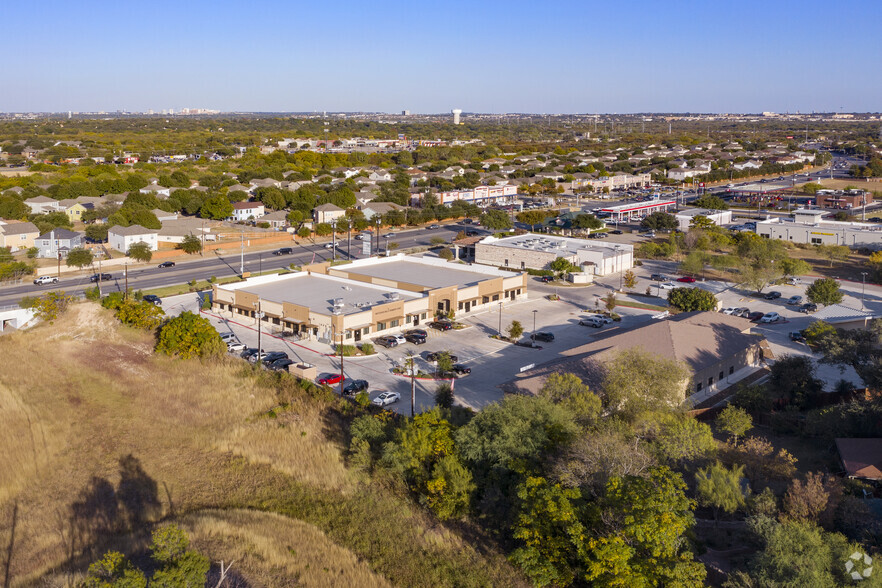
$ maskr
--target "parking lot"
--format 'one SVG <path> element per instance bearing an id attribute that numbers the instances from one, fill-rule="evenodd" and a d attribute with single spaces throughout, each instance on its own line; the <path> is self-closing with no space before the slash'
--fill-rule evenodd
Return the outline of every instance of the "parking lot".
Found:
<path id="1" fill-rule="evenodd" d="M 410 413 L 410 378 L 392 373 L 392 369 L 403 364 L 409 352 L 416 354 L 418 369 L 432 374 L 436 367 L 425 358 L 430 352 L 449 351 L 472 372 L 455 380 L 454 389 L 458 403 L 478 409 L 503 397 L 499 386 L 513 378 L 521 368 L 555 359 L 562 351 L 590 341 L 599 330 L 577 324 L 589 312 L 603 309 L 602 297 L 619 287 L 620 277 L 616 275 L 599 279 L 593 286 L 577 287 L 557 282 L 545 284 L 534 278 L 529 279 L 529 300 L 507 303 L 502 309 L 501 318 L 498 307 L 459 320 L 466 328 L 443 332 L 421 325 L 429 333 L 425 344 L 406 343 L 389 349 L 375 345 L 377 353 L 371 356 L 344 358 L 345 379 L 363 379 L 369 382 L 371 399 L 386 390 L 401 393 L 401 401 L 389 408 L 404 413 Z M 713 292 L 724 307 L 746 307 L 753 311 L 779 313 L 784 319 L 772 324 L 753 323 L 754 332 L 765 335 L 776 357 L 788 353 L 809 354 L 806 344 L 790 341 L 788 332 L 803 329 L 814 320 L 812 316 L 800 313 L 783 302 L 792 295 L 803 295 L 812 278 L 804 279 L 801 285 L 783 285 L 770 288 L 782 292 L 779 300 L 758 298 L 726 282 L 704 281 L 677 286 L 697 286 Z M 332 351 L 330 346 L 311 341 L 292 341 L 269 335 L 263 332 L 260 346 L 266 351 L 284 351 L 291 359 L 316 366 L 319 377 L 340 373 L 340 359 L 329 355 Z M 501 327 L 504 334 L 513 320 L 519 321 L 525 330 L 522 340 L 527 340 L 534 329 L 554 333 L 554 342 L 540 344 L 542 349 L 517 346 L 492 338 Z M 254 323 L 234 322 L 205 313 L 220 332 L 232 331 L 245 347 L 257 347 L 258 332 Z M 639 280 L 634 290 L 642 293 L 652 283 L 649 278 L 652 273 L 662 273 L 673 280 L 679 277 L 672 262 L 649 261 L 634 270 Z M 627 307 L 629 296 L 620 296 L 616 312 L 622 316 L 622 327 L 650 320 L 658 311 Z M 162 304 L 168 314 L 177 314 L 184 310 L 198 311 L 198 298 L 194 293 L 165 299 Z M 416 410 L 434 406 L 433 395 L 439 381 L 416 379 Z M 818 375 L 830 384 L 842 378 L 861 383 L 852 370 L 840 373 L 838 367 L 819 365 Z M 844 306 L 860 308 L 861 284 L 843 283 Z M 865 306 L 882 314 L 882 287 L 866 286 Z M 641 302 L 665 306 L 663 290 L 660 297 L 632 297 Z M 561 300 L 548 300 L 549 294 L 557 294 Z"/>

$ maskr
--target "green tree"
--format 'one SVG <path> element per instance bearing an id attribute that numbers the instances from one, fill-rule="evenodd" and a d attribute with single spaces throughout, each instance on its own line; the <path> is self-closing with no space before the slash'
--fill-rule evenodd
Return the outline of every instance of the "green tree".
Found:
<path id="1" fill-rule="evenodd" d="M 480 223 L 488 229 L 495 231 L 512 228 L 512 223 L 508 214 L 502 210 L 492 209 L 483 213 L 480 217 Z"/>
<path id="2" fill-rule="evenodd" d="M 820 245 L 817 247 L 820 254 L 830 260 L 830 267 L 833 267 L 833 261 L 843 261 L 847 260 L 851 252 L 851 251 L 847 246 L 841 245 Z"/>
<path id="3" fill-rule="evenodd" d="M 534 231 L 535 229 L 535 225 L 540 224 L 544 221 L 547 215 L 545 211 L 541 210 L 529 210 L 521 212 L 516 215 L 517 220 L 522 223 L 531 225 Z"/>
<path id="4" fill-rule="evenodd" d="M 438 372 L 442 374 L 450 373 L 452 371 L 453 363 L 450 353 L 446 351 L 441 351 L 437 356 L 435 361 L 437 368 Z"/>
<path id="5" fill-rule="evenodd" d="M 744 465 L 736 465 L 730 471 L 718 461 L 705 468 L 700 468 L 695 476 L 696 482 L 696 492 L 700 504 L 713 508 L 715 521 L 719 519 L 719 514 L 721 510 L 729 515 L 746 505 L 746 500 L 741 484 L 744 469 Z"/>
<path id="6" fill-rule="evenodd" d="M 744 436 L 753 426 L 752 417 L 743 409 L 733 405 L 729 404 L 720 412 L 716 419 L 716 424 L 718 428 L 729 435 L 733 441 L 733 445 L 737 445 L 739 438 Z"/>
<path id="7" fill-rule="evenodd" d="M 23 299 L 20 304 L 25 308 L 31 308 L 35 311 L 35 315 L 42 320 L 51 323 L 57 318 L 65 312 L 68 307 L 74 300 L 74 298 L 66 295 L 64 291 L 53 291 L 32 299 Z"/>
<path id="8" fill-rule="evenodd" d="M 655 230 L 671 230 L 679 228 L 679 224 L 675 216 L 664 212 L 653 212 L 641 221 L 641 226 Z"/>
<path id="9" fill-rule="evenodd" d="M 148 302 L 131 299 L 125 299 L 115 309 L 117 319 L 124 324 L 140 329 L 147 330 L 152 330 L 158 327 L 165 315 L 161 307 Z"/>
<path id="10" fill-rule="evenodd" d="M 679 265 L 679 272 L 689 275 L 698 276 L 704 272 L 705 263 L 707 255 L 703 252 L 699 251 L 694 251 L 689 253 Z"/>
<path id="11" fill-rule="evenodd" d="M 89 239 L 96 242 L 103 242 L 107 240 L 108 236 L 108 225 L 101 223 L 103 224 L 91 224 L 85 227 L 85 236 Z"/>
<path id="12" fill-rule="evenodd" d="M 602 228 L 606 225 L 593 214 L 579 214 L 573 219 L 572 224 L 573 228 L 580 229 L 596 230 Z"/>
<path id="13" fill-rule="evenodd" d="M 302 239 L 310 238 L 309 237 L 311 236 L 312 232 L 309 228 L 304 226 L 298 229 L 296 235 Z"/>
<path id="14" fill-rule="evenodd" d="M 668 296 L 668 302 L 670 306 L 686 312 L 693 311 L 712 311 L 716 309 L 717 304 L 717 300 L 713 293 L 697 287 L 678 287 L 669 291 Z"/>
<path id="15" fill-rule="evenodd" d="M 130 561 L 122 554 L 118 552 L 112 551 L 106 553 L 99 561 L 90 564 L 86 578 L 81 585 L 85 588 L 146 588 L 147 580 L 143 573 L 132 565 Z"/>
<path id="16" fill-rule="evenodd" d="M 783 355 L 772 364 L 769 377 L 769 386 L 774 393 L 800 407 L 804 407 L 808 405 L 819 395 L 823 392 L 823 382 L 815 377 L 815 367 L 811 357 L 800 355 Z"/>
<path id="17" fill-rule="evenodd" d="M 560 275 L 564 274 L 568 272 L 573 271 L 574 265 L 567 259 L 562 257 L 558 257 L 549 264 L 549 268 L 557 274 Z"/>
<path id="18" fill-rule="evenodd" d="M 153 575 L 150 585 L 159 588 L 204 588 L 210 565 L 209 559 L 194 551 L 188 550 L 189 544 L 189 537 L 174 524 L 157 529 L 152 536 L 151 554 L 153 558 L 160 566 Z"/>
<path id="19" fill-rule="evenodd" d="M 817 191 L 823 189 L 823 186 L 820 184 L 811 182 L 804 184 L 801 188 L 804 193 L 813 195 L 817 193 Z"/>
<path id="20" fill-rule="evenodd" d="M 510 339 L 514 341 L 519 340 L 522 335 L 524 331 L 523 327 L 519 321 L 515 320 L 510 325 L 507 330 Z"/>
<path id="21" fill-rule="evenodd" d="M 291 226 L 298 225 L 303 221 L 303 212 L 299 210 L 292 210 L 286 214 L 286 219 Z"/>
<path id="22" fill-rule="evenodd" d="M 188 254 L 195 254 L 202 251 L 202 242 L 200 238 L 193 234 L 189 234 L 184 237 L 182 241 L 177 247 Z"/>
<path id="23" fill-rule="evenodd" d="M 629 289 L 633 289 L 636 285 L 638 281 L 636 274 L 630 269 L 625 271 L 623 275 L 623 282 L 625 287 Z"/>
<path id="24" fill-rule="evenodd" d="M 690 221 L 690 228 L 706 230 L 711 230 L 717 227 L 714 221 L 703 215 L 695 215 Z"/>
<path id="25" fill-rule="evenodd" d="M 738 281 L 738 285 L 752 288 L 756 293 L 761 293 L 766 287 L 775 282 L 783 275 L 780 264 L 772 264 L 768 265 L 758 264 L 747 264 L 741 270 Z"/>
<path id="26" fill-rule="evenodd" d="M 185 359 L 196 357 L 207 358 L 221 355 L 226 351 L 226 347 L 217 332 L 208 320 L 186 310 L 178 316 L 169 320 L 161 327 L 158 338 L 157 351 Z"/>
<path id="27" fill-rule="evenodd" d="M 144 262 L 144 263 L 149 262 L 152 258 L 153 253 L 147 243 L 143 242 L 138 242 L 131 245 L 126 253 L 127 256 L 137 261 Z"/>
<path id="28" fill-rule="evenodd" d="M 650 411 L 667 411 L 679 405 L 683 400 L 690 373 L 687 367 L 681 363 L 654 355 L 636 348 L 620 351 L 605 364 L 606 370 L 602 385 L 604 406 L 610 413 L 618 415 L 628 421 L 634 421 L 640 414 Z"/>
<path id="29" fill-rule="evenodd" d="M 608 312 L 612 313 L 615 308 L 616 308 L 617 304 L 617 300 L 614 292 L 610 292 L 605 296 L 602 299 L 606 308 Z"/>
<path id="30" fill-rule="evenodd" d="M 435 402 L 439 407 L 448 409 L 453 406 L 455 399 L 454 393 L 451 385 L 447 382 L 443 382 L 435 389 L 434 398 Z"/>
<path id="31" fill-rule="evenodd" d="M 562 488 L 559 484 L 552 485 L 542 477 L 528 477 L 518 489 L 518 494 L 521 504 L 512 536 L 521 544 L 510 556 L 512 561 L 521 568 L 536 586 L 568 586 L 575 580 L 575 562 L 586 540 L 586 529 L 574 504 L 580 497 L 579 490 Z"/>
<path id="32" fill-rule="evenodd" d="M 808 274 L 811 270 L 811 266 L 806 261 L 799 259 L 783 258 L 780 262 L 779 268 L 785 276 L 798 276 Z"/>
<path id="33" fill-rule="evenodd" d="M 83 248 L 74 248 L 69 251 L 66 260 L 66 265 L 69 267 L 76 267 L 80 269 L 93 265 L 94 257 L 91 251 Z"/>
<path id="34" fill-rule="evenodd" d="M 599 417 L 601 410 L 601 399 L 588 388 L 577 375 L 569 373 L 552 373 L 548 377 L 540 390 L 539 395 L 565 407 L 580 424 L 586 425 L 594 422 Z"/>
<path id="35" fill-rule="evenodd" d="M 331 235 L 333 231 L 333 229 L 330 223 L 317 223 L 314 228 L 316 235 L 320 237 L 325 237 Z"/>
<path id="36" fill-rule="evenodd" d="M 454 258 L 454 253 L 450 249 L 445 247 L 438 252 L 438 256 L 442 259 L 448 261 L 452 261 Z"/>
<path id="37" fill-rule="evenodd" d="M 840 303 L 843 298 L 843 294 L 840 289 L 839 284 L 834 278 L 819 278 L 806 289 L 806 296 L 811 302 L 828 306 Z"/>
<path id="38" fill-rule="evenodd" d="M 693 207 L 714 210 L 727 210 L 729 207 L 725 201 L 716 196 L 704 196 L 695 200 L 691 203 Z"/>
<path id="39" fill-rule="evenodd" d="M 809 345 L 820 345 L 827 339 L 831 337 L 835 337 L 837 334 L 836 328 L 824 321 L 816 320 L 803 330 L 803 335 Z"/>
<path id="40" fill-rule="evenodd" d="M 716 442 L 709 426 L 689 416 L 675 412 L 647 413 L 633 428 L 650 442 L 652 448 L 659 459 L 681 466 L 684 462 L 699 460 L 714 452 L 716 448 Z"/>
<path id="41" fill-rule="evenodd" d="M 208 198 L 203 202 L 199 209 L 199 217 L 217 220 L 222 220 L 231 217 L 233 213 L 233 205 L 227 197 L 221 194 L 219 194 Z"/>

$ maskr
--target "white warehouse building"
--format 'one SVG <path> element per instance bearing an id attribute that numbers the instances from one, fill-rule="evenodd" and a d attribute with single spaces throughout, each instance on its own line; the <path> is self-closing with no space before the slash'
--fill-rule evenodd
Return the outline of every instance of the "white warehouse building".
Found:
<path id="1" fill-rule="evenodd" d="M 633 267 L 633 246 L 627 244 L 609 243 L 531 233 L 503 238 L 487 237 L 475 244 L 475 263 L 518 270 L 531 269 L 541 270 L 549 268 L 550 264 L 559 257 L 565 258 L 575 265 L 580 266 L 585 273 L 596 276 L 604 276 L 628 270 Z"/>
<path id="2" fill-rule="evenodd" d="M 779 239 L 796 243 L 844 245 L 850 247 L 882 248 L 882 226 L 870 223 L 830 221 L 821 220 L 826 212 L 818 210 L 799 209 L 794 212 L 794 218 L 771 218 L 756 223 L 756 233 L 764 238 Z"/>
<path id="3" fill-rule="evenodd" d="M 694 218 L 698 216 L 703 216 L 714 222 L 715 225 L 722 226 L 732 223 L 732 212 L 728 210 L 717 210 L 699 209 L 688 209 L 675 213 L 675 217 L 678 223 L 678 228 L 683 231 L 688 231 Z"/>

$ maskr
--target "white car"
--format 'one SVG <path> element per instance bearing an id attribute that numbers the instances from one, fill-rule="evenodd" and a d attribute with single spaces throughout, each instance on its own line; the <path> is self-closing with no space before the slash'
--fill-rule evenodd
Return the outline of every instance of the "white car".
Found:
<path id="1" fill-rule="evenodd" d="M 373 405 L 380 406 L 384 406 L 395 403 L 400 401 L 400 394 L 396 392 L 388 392 L 383 392 L 371 401 Z"/>
<path id="2" fill-rule="evenodd" d="M 383 238 L 387 239 L 395 237 L 397 235 L 394 233 L 385 233 L 387 234 L 383 235 Z"/>
<path id="3" fill-rule="evenodd" d="M 324 246 L 325 249 L 331 249 L 335 247 L 335 244 L 333 243 L 326 243 Z"/>
<path id="4" fill-rule="evenodd" d="M 246 347 L 244 343 L 238 342 L 231 342 L 233 341 L 227 343 L 228 352 L 239 352 L 243 351 Z"/>
<path id="5" fill-rule="evenodd" d="M 674 283 L 669 282 L 665 282 L 658 285 L 659 288 L 662 289 L 667 290 L 671 290 L 677 287 Z"/>
<path id="6" fill-rule="evenodd" d="M 231 341 L 236 338 L 235 334 L 232 332 L 227 331 L 229 332 L 220 333 L 220 339 L 226 343 L 232 342 Z"/>
<path id="7" fill-rule="evenodd" d="M 35 279 L 33 283 L 36 285 L 49 284 L 54 283 L 58 283 L 58 278 L 53 276 L 43 276 Z"/>
<path id="8" fill-rule="evenodd" d="M 604 315 L 596 314 L 589 314 L 584 317 L 588 320 L 599 320 L 606 324 L 610 324 L 614 321 L 611 318 Z"/>
<path id="9" fill-rule="evenodd" d="M 760 320 L 761 323 L 771 323 L 776 322 L 784 319 L 779 313 L 775 312 L 767 312 Z"/>
<path id="10" fill-rule="evenodd" d="M 395 340 L 397 345 L 401 345 L 406 343 L 407 341 L 405 337 L 399 334 L 395 334 L 393 335 L 389 335 L 388 337 Z"/>

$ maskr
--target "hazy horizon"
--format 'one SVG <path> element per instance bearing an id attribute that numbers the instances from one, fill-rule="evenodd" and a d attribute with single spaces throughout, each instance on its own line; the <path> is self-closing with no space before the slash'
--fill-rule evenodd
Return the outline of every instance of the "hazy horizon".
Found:
<path id="1" fill-rule="evenodd" d="M 742 2 L 736 12 L 723 4 L 688 2 L 675 6 L 636 1 L 625 6 L 564 1 L 538 13 L 535 2 L 453 2 L 414 8 L 402 2 L 354 3 L 297 6 L 278 0 L 268 0 L 245 7 L 228 1 L 177 3 L 161 0 L 145 6 L 97 1 L 84 10 L 80 5 L 50 0 L 37 8 L 10 4 L 1 9 L 9 26 L 5 44 L 14 57 L 2 65 L 5 90 L 0 97 L 2 112 L 134 111 L 201 108 L 232 112 L 355 112 L 444 114 L 455 108 L 483 114 L 658 113 L 879 112 L 882 81 L 870 71 L 880 52 L 873 43 L 876 24 L 882 20 L 882 4 L 866 2 L 804 2 L 796 9 L 774 3 Z"/>

